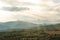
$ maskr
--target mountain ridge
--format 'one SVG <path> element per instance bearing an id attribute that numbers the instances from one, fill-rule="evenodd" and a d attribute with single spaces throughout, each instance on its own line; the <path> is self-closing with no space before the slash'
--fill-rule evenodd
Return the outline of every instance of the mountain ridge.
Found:
<path id="1" fill-rule="evenodd" d="M 4 30 L 11 29 L 27 29 L 28 28 L 37 26 L 37 24 L 30 23 L 21 21 L 9 21 L 11 22 L 6 22 L 0 23 L 0 30 Z"/>

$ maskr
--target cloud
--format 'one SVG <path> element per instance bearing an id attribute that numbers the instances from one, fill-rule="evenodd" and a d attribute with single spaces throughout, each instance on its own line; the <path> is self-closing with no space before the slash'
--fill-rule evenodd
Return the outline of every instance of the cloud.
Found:
<path id="1" fill-rule="evenodd" d="M 60 3 L 60 0 L 53 0 L 53 2 L 58 3 Z"/>
<path id="2" fill-rule="evenodd" d="M 2 10 L 9 11 L 20 11 L 29 10 L 29 8 L 25 7 L 3 7 Z"/>
<path id="3" fill-rule="evenodd" d="M 5 10 L 0 12 L 2 14 L 3 17 L 0 17 L 1 19 L 0 19 L 2 21 L 3 20 L 3 21 L 7 21 L 10 20 L 11 18 L 15 20 L 26 21 L 26 22 L 31 22 L 31 23 L 38 23 L 39 25 L 40 23 L 57 23 L 60 22 L 60 4 L 56 4 L 53 1 L 50 1 L 50 0 L 49 1 L 41 1 L 41 3 L 37 5 L 27 5 L 25 4 L 25 5 L 21 5 L 25 7 L 2 7 L 2 10 Z M 10 14 L 6 16 L 6 14 Z M 10 11 L 10 12 L 7 12 L 7 11 Z M 9 15 L 12 15 L 12 16 L 9 16 Z M 20 4 L 19 6 L 21 6 Z M 27 10 L 26 12 L 25 10 Z M 15 13 L 14 11 L 16 11 Z M 7 19 L 7 17 L 9 18 Z M 6 11 L 4 12 L 4 11 Z M 24 3 L 23 4 L 24 4 Z M 23 10 L 24 10 L 24 11 Z M 6 12 L 6 13 L 5 12 Z M 3 13 L 3 14 L 2 13 Z M 13 14 L 13 15 L 12 14 Z M 1 15 L 0 16 L 1 16 Z M 5 17 L 6 16 L 6 17 Z M 8 16 L 9 16 L 9 17 Z M 2 18 L 3 18 L 3 19 Z M 9 19 L 10 18 L 10 19 Z M 6 20 L 5 19 L 6 19 Z"/>
<path id="4" fill-rule="evenodd" d="M 52 1 L 48 0 L 50 1 L 44 1 L 44 3 L 42 2 L 41 10 L 43 11 L 41 11 L 42 15 L 41 16 L 45 18 L 47 22 L 54 23 L 59 23 L 60 21 L 60 4 L 57 4 L 55 3 L 51 0 Z"/>

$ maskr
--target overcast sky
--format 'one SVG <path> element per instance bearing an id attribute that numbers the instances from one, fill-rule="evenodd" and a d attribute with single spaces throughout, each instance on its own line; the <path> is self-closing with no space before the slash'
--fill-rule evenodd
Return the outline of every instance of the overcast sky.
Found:
<path id="1" fill-rule="evenodd" d="M 53 2 L 60 3 L 60 0 L 52 0 L 55 1 Z"/>
<path id="2" fill-rule="evenodd" d="M 59 13 L 60 13 L 60 5 L 58 5 L 57 3 L 60 3 L 60 1 L 59 0 L 54 0 L 52 1 L 52 0 L 43 0 L 43 1 L 42 0 L 0 0 L 0 22 L 7 22 L 7 21 L 16 21 L 16 20 L 20 20 L 20 21 L 33 22 L 33 23 L 41 23 L 42 22 L 43 23 L 44 22 L 48 23 L 48 22 L 55 22 L 56 23 L 56 22 L 60 22 L 60 14 Z M 15 11 L 21 7 L 24 7 L 22 9 L 26 7 L 26 8 L 28 8 L 29 10 L 24 10 L 24 11 Z M 13 7 L 16 7 L 17 6 L 17 8 L 15 9 Z M 13 11 L 10 10 L 14 9 Z M 58 6 L 56 6 L 57 4 Z M 7 8 L 7 7 L 9 7 Z M 2 5 L 1 4 L 2 4 Z M 5 7 L 5 8 L 4 7 Z M 19 8 L 18 8 L 19 7 Z M 57 11 L 58 10 L 58 11 Z"/>

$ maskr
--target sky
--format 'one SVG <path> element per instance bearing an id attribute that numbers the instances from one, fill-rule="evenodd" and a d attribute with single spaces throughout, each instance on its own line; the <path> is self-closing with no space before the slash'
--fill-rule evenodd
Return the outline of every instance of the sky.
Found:
<path id="1" fill-rule="evenodd" d="M 60 3 L 60 0 L 52 0 L 55 1 L 53 2 Z"/>
<path id="2" fill-rule="evenodd" d="M 31 10 L 33 11 L 39 11 L 39 8 L 36 8 L 40 6 L 36 6 L 36 5 L 26 5 L 27 4 L 23 5 L 23 4 L 19 5 L 19 7 L 26 7 L 32 10 L 31 10 L 27 10 L 27 11 L 25 10 L 25 11 L 11 12 L 11 11 L 2 10 L 3 7 L 10 7 L 10 9 L 12 9 L 12 6 L 14 7 L 12 4 L 14 4 L 14 3 L 11 4 L 6 1 L 2 1 L 0 2 L 0 6 L 1 6 L 0 14 L 1 15 L 0 18 L 1 20 L 0 20 L 1 22 L 7 21 L 7 20 L 15 20 L 16 18 L 14 19 L 13 16 L 18 15 L 23 17 L 23 16 L 27 16 L 28 15 L 31 16 L 30 14 L 27 13 L 31 13 Z M 29 3 L 29 2 L 32 3 L 33 2 L 33 4 L 38 3 L 38 1 L 37 0 L 34 2 L 32 0 L 28 1 L 26 0 L 27 3 Z M 25 3 L 25 0 L 22 1 L 20 0 L 22 3 Z M 26 19 L 26 18 L 24 18 L 21 20 Z M 16 2 L 14 0 L 12 2 Z M 27 20 L 29 20 L 29 18 L 27 18 Z M 19 2 L 19 0 L 17 2 Z M 16 4 L 15 6 L 17 6 Z M 1 5 L 1 4 L 3 4 Z M 23 14 L 23 13 L 25 13 Z M 24 15 L 22 16 L 22 15 Z M 9 0 L 10 1 L 10 0 Z M 23 2 L 24 1 L 24 2 Z M 22 6 L 21 5 L 22 5 Z M 8 9 L 8 8 L 7 8 Z M 33 18 L 33 17 L 32 17 Z M 32 19 L 31 20 L 32 20 Z"/>
<path id="3" fill-rule="evenodd" d="M 36 4 L 40 4 L 39 3 L 40 0 L 16 0 L 19 2 L 28 2 Z"/>
<path id="4" fill-rule="evenodd" d="M 37 24 L 42 23 L 56 23 L 60 22 L 60 13 L 59 15 L 60 12 L 60 8 L 59 10 L 60 6 L 59 4 L 60 2 L 59 0 L 0 0 L 0 22 L 3 22 L 14 21 L 18 20 L 23 21 L 34 23 L 39 23 Z M 2 5 L 1 6 L 1 4 L 2 4 Z M 14 9 L 14 7 L 15 7 L 15 8 Z M 26 8 L 27 8 L 27 9 L 26 10 Z M 23 10 L 22 11 L 22 9 L 23 9 Z M 13 11 L 12 12 L 12 10 L 13 10 Z M 20 11 L 17 11 L 18 10 Z M 58 11 L 57 12 L 57 10 L 58 10 Z"/>

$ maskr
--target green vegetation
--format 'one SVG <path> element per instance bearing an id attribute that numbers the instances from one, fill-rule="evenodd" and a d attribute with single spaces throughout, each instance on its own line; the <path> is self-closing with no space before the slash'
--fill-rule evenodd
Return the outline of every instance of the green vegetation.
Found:
<path id="1" fill-rule="evenodd" d="M 40 26 L 43 27 L 47 27 L 44 29 L 45 28 L 40 28 L 34 27 L 30 29 L 26 29 L 14 30 L 8 31 L 0 32 L 0 40 L 60 40 L 60 30 L 58 29 L 59 30 L 55 30 L 54 26 L 55 27 L 57 27 L 55 28 L 60 27 L 60 24 L 55 24 L 57 25 L 52 25 Z M 54 28 L 54 30 L 51 30 L 51 27 Z M 47 29 L 50 28 L 49 30 Z"/>
<path id="2" fill-rule="evenodd" d="M 36 30 L 28 29 L 24 29 L 26 30 L 16 31 L 4 32 L 0 32 L 0 40 L 56 40 L 60 39 L 60 34 L 50 34 L 45 32 L 47 31 L 40 30 Z"/>

